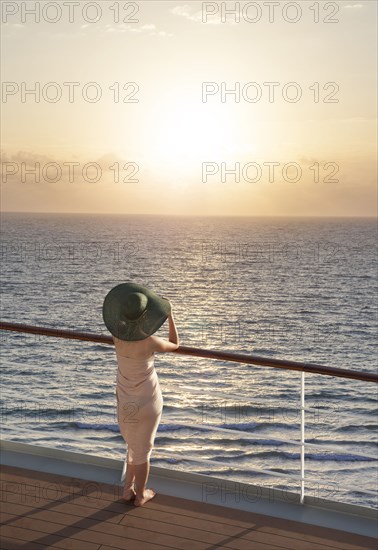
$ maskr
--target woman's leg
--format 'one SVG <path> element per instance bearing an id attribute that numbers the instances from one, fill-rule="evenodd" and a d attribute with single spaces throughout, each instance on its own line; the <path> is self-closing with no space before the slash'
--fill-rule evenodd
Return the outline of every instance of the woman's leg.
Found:
<path id="1" fill-rule="evenodd" d="M 146 462 L 142 464 L 139 464 L 134 466 L 135 472 L 135 489 L 138 496 L 141 497 L 146 486 L 147 481 L 149 473 L 149 461 Z"/>
<path id="2" fill-rule="evenodd" d="M 123 494 L 123 498 L 126 500 L 132 500 L 135 496 L 134 486 L 135 474 L 135 466 L 127 461 L 127 467 L 126 472 L 124 489 Z"/>
<path id="3" fill-rule="evenodd" d="M 127 466 L 125 478 L 125 486 L 131 486 L 134 484 L 135 476 L 135 465 L 131 463 L 127 462 Z"/>
<path id="4" fill-rule="evenodd" d="M 156 495 L 156 492 L 152 489 L 147 489 L 146 485 L 149 473 L 150 465 L 149 459 L 146 463 L 140 464 L 134 466 L 135 470 L 135 485 L 136 495 L 134 505 L 141 506 Z"/>
<path id="5" fill-rule="evenodd" d="M 147 403 L 138 410 L 137 422 L 119 422 L 120 430 L 124 438 L 128 445 L 128 455 L 126 477 L 126 482 L 130 484 L 134 478 L 135 482 L 135 488 L 136 494 L 134 504 L 140 506 L 155 496 L 156 494 L 153 489 L 147 489 L 146 485 L 149 474 L 150 466 L 149 460 L 158 426 L 162 413 L 162 401 L 156 400 Z M 131 500 L 131 486 L 125 486 L 126 496 L 126 500 Z"/>

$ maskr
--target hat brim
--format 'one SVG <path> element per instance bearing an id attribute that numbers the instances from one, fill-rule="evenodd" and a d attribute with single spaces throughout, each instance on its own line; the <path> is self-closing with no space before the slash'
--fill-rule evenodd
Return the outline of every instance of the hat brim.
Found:
<path id="1" fill-rule="evenodd" d="M 167 299 L 159 297 L 156 293 L 139 284 L 129 282 L 127 283 L 122 283 L 114 287 L 105 297 L 102 309 L 103 320 L 107 328 L 116 338 L 127 341 L 143 340 L 158 330 L 168 317 L 172 307 Z M 132 292 L 140 292 L 146 295 L 148 301 L 146 309 L 140 318 L 132 321 L 125 316 L 125 297 Z"/>

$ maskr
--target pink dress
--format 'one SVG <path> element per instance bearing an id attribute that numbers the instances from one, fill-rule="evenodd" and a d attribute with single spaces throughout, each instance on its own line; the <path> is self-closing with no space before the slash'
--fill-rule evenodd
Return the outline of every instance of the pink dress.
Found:
<path id="1" fill-rule="evenodd" d="M 116 350 L 118 364 L 116 393 L 117 397 L 117 415 L 120 431 L 127 445 L 127 462 L 137 465 L 148 461 L 151 454 L 157 429 L 161 418 L 163 407 L 163 399 L 157 374 L 154 365 L 154 354 L 146 359 L 139 359 L 131 358 L 118 354 Z"/>

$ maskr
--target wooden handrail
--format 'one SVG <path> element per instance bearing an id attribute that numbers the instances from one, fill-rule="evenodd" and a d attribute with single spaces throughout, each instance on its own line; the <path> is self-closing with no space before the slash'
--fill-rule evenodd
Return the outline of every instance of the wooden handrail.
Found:
<path id="1" fill-rule="evenodd" d="M 303 371 L 309 373 L 339 377 L 378 383 L 378 375 L 364 371 L 360 372 L 352 370 L 302 362 L 263 357 L 262 356 L 241 354 L 237 353 L 212 350 L 183 346 L 180 346 L 177 350 L 168 353 L 173 353 L 226 361 L 242 363 L 295 371 Z M 111 336 L 88 333 L 64 329 L 57 329 L 14 323 L 4 322 L 0 321 L 0 330 L 14 331 L 62 338 L 80 340 L 99 343 L 114 345 Z"/>

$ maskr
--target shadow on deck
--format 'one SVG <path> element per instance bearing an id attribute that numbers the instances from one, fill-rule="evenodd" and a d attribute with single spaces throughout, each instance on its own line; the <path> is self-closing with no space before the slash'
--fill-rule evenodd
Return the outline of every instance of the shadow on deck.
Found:
<path id="1" fill-rule="evenodd" d="M 201 502 L 159 494 L 143 507 L 136 507 L 121 500 L 121 486 L 2 465 L 1 480 L 1 549 L 23 548 L 27 550 L 37 550 L 48 547 L 71 549 L 104 550 L 131 548 L 135 550 L 164 550 L 168 549 L 211 550 L 226 548 L 237 550 L 266 550 L 270 549 L 311 550 L 340 549 L 345 550 L 376 549 L 377 545 L 375 539 L 355 534 Z"/>

